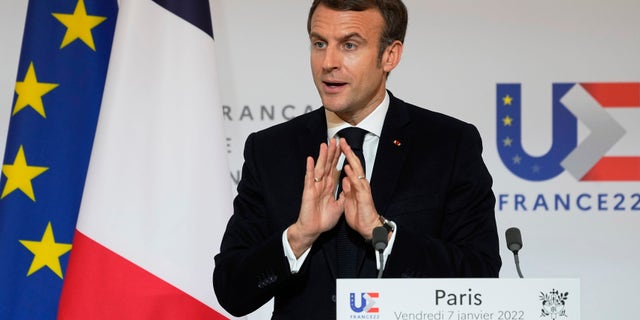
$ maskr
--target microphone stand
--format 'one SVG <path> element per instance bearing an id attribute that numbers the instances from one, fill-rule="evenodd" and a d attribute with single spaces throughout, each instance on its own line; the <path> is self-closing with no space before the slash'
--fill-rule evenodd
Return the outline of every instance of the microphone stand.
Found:
<path id="1" fill-rule="evenodd" d="M 378 251 L 380 264 L 381 266 L 379 270 L 377 278 L 382 278 L 382 276 L 384 269 L 384 259 L 383 250 L 380 250 Z"/>
<path id="2" fill-rule="evenodd" d="M 520 264 L 519 260 L 518 251 L 515 251 L 513 252 L 514 256 L 515 264 L 517 272 L 520 278 L 523 278 L 523 275 L 520 268 Z"/>

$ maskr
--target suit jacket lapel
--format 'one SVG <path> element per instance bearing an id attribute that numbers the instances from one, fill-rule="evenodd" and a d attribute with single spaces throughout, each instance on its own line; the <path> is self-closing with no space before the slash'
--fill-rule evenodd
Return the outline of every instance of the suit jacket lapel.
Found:
<path id="1" fill-rule="evenodd" d="M 378 213 L 382 214 L 388 205 L 393 191 L 396 187 L 399 177 L 407 155 L 407 146 L 411 143 L 408 131 L 409 116 L 404 102 L 394 97 L 390 93 L 390 104 L 384 121 L 372 174 L 370 181 L 374 204 Z M 363 248 L 358 253 L 357 274 L 364 275 L 362 270 L 365 260 L 365 255 L 368 245 L 363 242 Z"/>
<path id="2" fill-rule="evenodd" d="M 311 113 L 311 116 L 306 126 L 307 130 L 306 134 L 302 134 L 298 137 L 299 147 L 304 156 L 313 156 L 316 160 L 318 155 L 320 144 L 327 141 L 327 133 L 326 118 L 324 108 L 319 108 Z"/>
<path id="3" fill-rule="evenodd" d="M 406 158 L 408 148 L 411 144 L 411 136 L 408 131 L 409 116 L 404 102 L 390 95 L 391 100 L 388 112 L 386 116 L 382 130 L 371 180 L 371 188 L 375 206 L 380 215 L 384 212 L 389 203 L 393 191 L 396 187 L 397 181 Z"/>

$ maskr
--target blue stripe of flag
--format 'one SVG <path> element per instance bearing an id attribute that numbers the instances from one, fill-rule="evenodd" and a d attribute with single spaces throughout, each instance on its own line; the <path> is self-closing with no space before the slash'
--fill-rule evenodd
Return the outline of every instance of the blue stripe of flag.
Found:
<path id="1" fill-rule="evenodd" d="M 190 1 L 174 0 L 153 0 L 154 2 L 200 29 L 213 38 L 213 30 L 211 20 L 209 0 L 194 0 Z"/>

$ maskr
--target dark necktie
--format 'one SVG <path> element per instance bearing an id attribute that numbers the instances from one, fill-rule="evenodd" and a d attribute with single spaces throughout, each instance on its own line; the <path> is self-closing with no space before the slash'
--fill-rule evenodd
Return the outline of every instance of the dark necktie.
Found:
<path id="1" fill-rule="evenodd" d="M 337 250 L 338 278 L 354 278 L 356 275 L 356 267 L 358 256 L 358 250 L 356 244 L 360 237 L 357 233 L 348 226 L 343 216 L 338 223 L 337 240 L 336 238 Z M 365 162 L 362 148 L 365 136 L 368 131 L 355 127 L 349 127 L 339 131 L 338 136 L 345 139 L 351 148 L 361 161 L 363 171 L 362 175 L 366 175 Z M 343 167 L 348 163 L 345 158 L 340 176 L 337 196 L 342 190 L 342 181 L 346 174 Z"/>

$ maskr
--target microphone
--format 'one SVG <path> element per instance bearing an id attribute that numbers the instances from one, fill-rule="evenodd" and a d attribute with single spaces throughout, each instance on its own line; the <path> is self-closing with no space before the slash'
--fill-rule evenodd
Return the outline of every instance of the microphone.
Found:
<path id="1" fill-rule="evenodd" d="M 372 234 L 372 243 L 375 250 L 379 251 L 383 251 L 387 246 L 388 242 L 387 237 L 388 237 L 388 233 L 387 229 L 381 226 L 374 228 Z"/>
<path id="2" fill-rule="evenodd" d="M 380 226 L 373 229 L 372 234 L 372 244 L 374 248 L 378 253 L 378 259 L 380 266 L 379 272 L 377 277 L 381 279 L 384 268 L 384 257 L 383 252 L 386 248 L 388 244 L 388 230 L 382 226 Z"/>
<path id="3" fill-rule="evenodd" d="M 508 249 L 513 252 L 514 256 L 515 265 L 516 265 L 517 272 L 520 278 L 523 278 L 520 268 L 518 252 L 522 247 L 522 242 L 521 233 L 519 229 L 515 227 L 512 227 L 506 230 L 505 235 L 506 240 Z"/>

